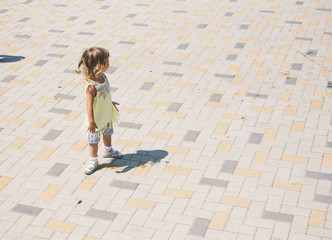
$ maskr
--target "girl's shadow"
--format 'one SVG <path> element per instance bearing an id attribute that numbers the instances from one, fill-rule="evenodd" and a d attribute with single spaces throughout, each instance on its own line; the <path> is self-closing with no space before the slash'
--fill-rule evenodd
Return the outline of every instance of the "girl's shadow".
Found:
<path id="1" fill-rule="evenodd" d="M 18 56 L 4 55 L 0 55 L 0 63 L 4 63 L 17 62 L 23 59 L 24 59 L 26 58 L 22 56 Z"/>
<path id="2" fill-rule="evenodd" d="M 138 150 L 136 153 L 132 154 L 126 154 L 120 159 L 115 159 L 108 163 L 103 163 L 99 165 L 98 170 L 105 168 L 119 168 L 123 167 L 124 168 L 120 171 L 115 171 L 118 173 L 124 173 L 130 171 L 131 169 L 139 167 L 146 164 L 146 163 L 150 162 L 154 164 L 159 162 L 168 155 L 168 152 L 163 150 L 150 150 L 152 151 L 144 150 Z"/>

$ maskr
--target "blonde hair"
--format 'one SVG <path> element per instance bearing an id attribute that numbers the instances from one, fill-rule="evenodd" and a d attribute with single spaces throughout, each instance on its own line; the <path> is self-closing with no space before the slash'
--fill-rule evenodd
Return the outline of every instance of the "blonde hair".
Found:
<path id="1" fill-rule="evenodd" d="M 78 67 L 76 71 L 79 75 L 81 73 L 81 69 L 83 70 L 84 78 L 83 80 L 88 81 L 90 81 L 96 79 L 103 71 L 109 57 L 109 51 L 106 49 L 99 47 L 92 47 L 84 51 L 79 62 Z"/>

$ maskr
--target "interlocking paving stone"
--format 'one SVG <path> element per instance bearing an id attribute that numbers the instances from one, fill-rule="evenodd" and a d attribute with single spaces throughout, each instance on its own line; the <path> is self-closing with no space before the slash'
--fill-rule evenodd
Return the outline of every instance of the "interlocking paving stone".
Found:
<path id="1" fill-rule="evenodd" d="M 39 214 L 43 209 L 38 207 L 30 206 L 22 204 L 16 204 L 14 208 L 11 210 L 13 211 L 22 213 L 34 216 L 38 216 Z"/>
<path id="2" fill-rule="evenodd" d="M 43 138 L 43 140 L 49 141 L 53 141 L 54 140 L 60 135 L 62 131 L 58 130 L 51 129 Z"/>
<path id="3" fill-rule="evenodd" d="M 226 60 L 235 61 L 237 59 L 238 55 L 231 54 L 227 56 Z"/>
<path id="4" fill-rule="evenodd" d="M 167 111 L 176 112 L 178 112 L 182 105 L 182 103 L 172 103 L 167 109 Z"/>
<path id="5" fill-rule="evenodd" d="M 235 75 L 223 74 L 222 74 L 215 74 L 215 77 L 226 78 L 232 79 L 236 76 Z"/>
<path id="6" fill-rule="evenodd" d="M 265 99 L 269 97 L 268 96 L 267 94 L 251 93 L 248 92 L 246 95 L 246 96 L 251 97 L 257 98 L 261 98 Z"/>
<path id="7" fill-rule="evenodd" d="M 236 161 L 230 160 L 226 160 L 223 165 L 221 171 L 222 172 L 227 173 L 231 173 L 233 174 L 237 166 L 238 162 Z"/>
<path id="8" fill-rule="evenodd" d="M 316 194 L 314 200 L 314 201 L 324 203 L 332 204 L 332 196 L 328 196 L 324 195 Z"/>
<path id="9" fill-rule="evenodd" d="M 209 100 L 209 101 L 216 102 L 220 102 L 220 100 L 221 100 L 223 95 L 221 94 L 212 94 Z"/>
<path id="10" fill-rule="evenodd" d="M 68 165 L 67 164 L 59 163 L 55 163 L 52 168 L 48 171 L 47 175 L 54 176 L 60 176 L 65 169 L 66 169 Z"/>
<path id="11" fill-rule="evenodd" d="M 274 212 L 264 210 L 263 214 L 263 218 L 267 219 L 276 220 L 274 221 L 288 222 L 292 222 L 294 218 L 294 215 L 284 213 Z"/>
<path id="12" fill-rule="evenodd" d="M 202 178 L 200 182 L 200 184 L 204 185 L 208 185 L 220 187 L 225 187 L 225 189 L 228 185 L 229 181 L 222 180 L 209 178 Z"/>
<path id="13" fill-rule="evenodd" d="M 56 107 L 52 108 L 48 111 L 52 113 L 61 114 L 68 115 L 71 111 L 71 110 L 60 108 L 54 108 Z"/>
<path id="14" fill-rule="evenodd" d="M 145 83 L 144 82 L 140 88 L 142 90 L 147 90 L 147 91 L 151 89 L 153 87 L 154 83 L 146 82 Z"/>
<path id="15" fill-rule="evenodd" d="M 208 229 L 209 223 L 210 225 L 210 220 L 205 218 L 196 218 L 190 230 L 190 234 L 204 237 Z"/>
<path id="16" fill-rule="evenodd" d="M 17 77 L 14 75 L 9 75 L 7 76 L 3 79 L 2 78 L 1 82 L 7 82 L 7 83 L 11 81 Z"/>
<path id="17" fill-rule="evenodd" d="M 188 48 L 189 44 L 187 43 L 183 43 L 181 44 L 176 48 L 179 49 L 184 49 Z"/>
<path id="18" fill-rule="evenodd" d="M 294 63 L 291 68 L 293 70 L 301 70 L 302 68 L 302 64 L 298 63 Z"/>
<path id="19" fill-rule="evenodd" d="M 127 128 L 140 129 L 142 126 L 142 124 L 133 123 L 131 122 L 121 122 L 118 126 L 120 127 Z"/>
<path id="20" fill-rule="evenodd" d="M 109 185 L 115 187 L 128 189 L 133 190 L 135 190 L 138 186 L 140 184 L 131 182 L 118 180 L 113 180 L 111 184 Z"/>
<path id="21" fill-rule="evenodd" d="M 326 180 L 330 180 L 331 182 L 332 178 L 332 174 L 328 173 L 317 172 L 311 171 L 306 171 L 305 177 L 319 179 Z"/>
<path id="22" fill-rule="evenodd" d="M 250 137 L 248 141 L 248 143 L 256 144 L 260 144 L 262 140 L 263 136 L 263 134 L 257 133 L 251 133 Z"/>
<path id="23" fill-rule="evenodd" d="M 113 212 L 109 211 L 100 210 L 92 208 L 85 214 L 90 217 L 98 218 L 103 219 L 109 221 L 115 221 L 113 220 L 117 217 L 118 213 Z"/>
<path id="24" fill-rule="evenodd" d="M 162 75 L 173 77 L 181 77 L 184 75 L 182 73 L 178 73 L 168 72 L 164 72 L 164 74 Z"/>
<path id="25" fill-rule="evenodd" d="M 55 95 L 54 98 L 58 98 L 62 99 L 73 100 L 77 97 L 72 95 L 67 94 L 63 94 L 59 93 Z"/>
<path id="26" fill-rule="evenodd" d="M 37 66 L 41 66 L 45 65 L 48 61 L 49 60 L 40 60 L 33 65 Z"/>
<path id="27" fill-rule="evenodd" d="M 185 136 L 183 140 L 186 141 L 195 142 L 196 140 L 200 134 L 200 132 L 199 131 L 189 130 Z"/>
<path id="28" fill-rule="evenodd" d="M 291 77 L 287 77 L 285 83 L 286 84 L 291 85 L 295 85 L 297 81 L 297 78 Z"/>

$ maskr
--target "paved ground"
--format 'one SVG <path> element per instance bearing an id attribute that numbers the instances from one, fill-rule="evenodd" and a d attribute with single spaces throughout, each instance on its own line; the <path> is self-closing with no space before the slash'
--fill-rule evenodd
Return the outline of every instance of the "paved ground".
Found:
<path id="1" fill-rule="evenodd" d="M 332 0 L 326 0 L 109 0 L 58 0 L 0 0 L 0 196 L 0 239 L 122 239 L 171 239 L 175 240 L 188 239 L 256 240 L 273 239 L 325 240 L 332 239 L 332 82 L 331 76 L 332 58 Z M 103 46 L 111 51 L 111 67 L 107 73 L 113 90 L 113 99 L 121 103 L 121 123 L 116 127 L 113 143 L 126 156 L 110 163 L 100 157 L 101 168 L 91 176 L 85 176 L 83 168 L 88 156 L 87 144 L 79 130 L 85 115 L 85 96 L 80 76 L 74 72 L 82 51 L 91 46 Z"/>

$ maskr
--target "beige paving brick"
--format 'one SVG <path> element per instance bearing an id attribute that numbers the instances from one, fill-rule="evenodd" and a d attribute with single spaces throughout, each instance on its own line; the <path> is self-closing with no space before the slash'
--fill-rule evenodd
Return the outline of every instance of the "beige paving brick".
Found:
<path id="1" fill-rule="evenodd" d="M 184 198 L 191 198 L 193 194 L 193 192 L 191 191 L 183 190 L 181 189 L 167 188 L 164 193 L 165 195 L 170 196 Z"/>
<path id="2" fill-rule="evenodd" d="M 75 228 L 78 225 L 71 223 L 65 222 L 54 220 L 49 220 L 45 226 L 46 228 L 64 232 L 72 232 Z"/>
<path id="3" fill-rule="evenodd" d="M 156 204 L 155 202 L 151 201 L 138 199 L 130 198 L 127 203 L 126 205 L 129 206 L 137 208 L 141 208 L 150 210 L 154 209 L 154 208 Z"/>
<path id="4" fill-rule="evenodd" d="M 282 160 L 289 161 L 293 162 L 306 163 L 308 162 L 308 158 L 306 157 L 291 155 L 284 154 L 282 158 Z"/>
<path id="5" fill-rule="evenodd" d="M 302 188 L 302 185 L 300 184 L 287 182 L 275 181 L 273 187 L 275 188 L 279 188 L 289 190 L 298 191 L 300 192 Z"/>
<path id="6" fill-rule="evenodd" d="M 239 198 L 227 196 L 223 196 L 221 200 L 222 205 L 223 204 L 226 204 L 235 206 L 248 208 L 250 207 L 251 201 L 249 199 Z"/>
<path id="7" fill-rule="evenodd" d="M 57 194 L 61 189 L 63 187 L 58 185 L 52 184 L 41 194 L 40 198 L 43 199 L 48 200 L 52 200 Z"/>
<path id="8" fill-rule="evenodd" d="M 41 128 L 47 124 L 51 119 L 50 118 L 42 117 L 38 119 L 33 125 L 35 127 Z"/>
<path id="9" fill-rule="evenodd" d="M 225 228 L 229 218 L 229 213 L 217 212 L 215 212 L 210 223 L 209 228 L 214 229 L 221 230 L 222 232 Z"/>
<path id="10" fill-rule="evenodd" d="M 191 169 L 187 168 L 173 166 L 167 165 L 164 169 L 165 172 L 173 173 L 176 174 L 189 175 L 191 171 Z"/>
<path id="11" fill-rule="evenodd" d="M 294 123 L 293 121 L 292 132 L 303 132 L 305 127 L 305 122 L 303 122 L 295 121 Z"/>
<path id="12" fill-rule="evenodd" d="M 266 164 L 267 158 L 268 160 L 269 152 L 257 151 L 253 160 L 253 163 L 258 164 Z"/>
<path id="13" fill-rule="evenodd" d="M 322 165 L 328 167 L 332 167 L 332 154 L 325 153 L 323 159 Z"/>
<path id="14" fill-rule="evenodd" d="M 86 190 L 89 191 L 95 186 L 98 181 L 99 181 L 100 177 L 98 176 L 97 176 L 90 175 L 86 177 L 78 187 L 78 189 Z"/>
<path id="15" fill-rule="evenodd" d="M 288 115 L 295 116 L 297 113 L 298 108 L 295 106 L 287 106 L 286 110 L 285 111 L 285 115 Z"/>
<path id="16" fill-rule="evenodd" d="M 22 147 L 29 139 L 27 139 L 29 138 L 19 137 L 9 145 L 9 148 L 16 149 L 18 149 Z"/>
<path id="17" fill-rule="evenodd" d="M 36 159 L 43 160 L 47 160 L 56 150 L 55 148 L 45 147 L 36 157 Z"/>
<path id="18" fill-rule="evenodd" d="M 141 142 L 137 141 L 130 140 L 120 139 L 116 142 L 116 145 L 120 145 L 132 147 L 134 148 L 138 148 L 141 144 Z"/>
<path id="19" fill-rule="evenodd" d="M 215 131 L 215 133 L 222 134 L 226 134 L 226 132 L 227 132 L 229 128 L 229 124 L 225 123 L 219 123 L 216 128 Z"/>
<path id="20" fill-rule="evenodd" d="M 86 147 L 88 144 L 86 140 L 78 140 L 75 144 L 71 149 L 71 150 L 76 151 L 82 152 Z"/>
<path id="21" fill-rule="evenodd" d="M 327 214 L 326 212 L 316 210 L 312 210 L 311 213 L 309 224 L 309 226 L 311 226 L 323 228 L 325 227 L 326 220 Z"/>
<path id="22" fill-rule="evenodd" d="M 187 154 L 188 153 L 190 149 L 185 147 L 180 147 L 167 145 L 164 150 L 172 153 L 185 154 Z"/>
<path id="23" fill-rule="evenodd" d="M 219 144 L 218 152 L 229 153 L 231 151 L 233 144 L 233 142 L 231 141 L 222 141 L 220 145 Z"/>
<path id="24" fill-rule="evenodd" d="M 5 176 L 1 176 L 0 179 L 0 191 L 6 187 L 13 179 L 12 177 Z"/>
<path id="25" fill-rule="evenodd" d="M 65 118 L 65 120 L 69 120 L 71 121 L 75 120 L 80 116 L 82 112 L 78 111 L 71 111 Z"/>
<path id="26" fill-rule="evenodd" d="M 234 173 L 235 175 L 239 175 L 251 177 L 260 178 L 262 173 L 262 172 L 257 170 L 245 169 L 238 168 L 236 169 L 235 169 Z"/>

